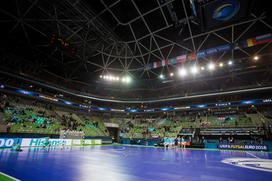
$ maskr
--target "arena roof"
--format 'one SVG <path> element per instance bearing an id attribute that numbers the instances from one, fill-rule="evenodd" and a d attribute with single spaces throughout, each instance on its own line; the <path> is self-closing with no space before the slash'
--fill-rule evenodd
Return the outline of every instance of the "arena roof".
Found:
<path id="1" fill-rule="evenodd" d="M 79 85 L 95 94 L 106 96 L 117 96 L 120 91 L 130 92 L 122 95 L 125 97 L 133 96 L 138 97 L 146 97 L 161 93 L 165 95 L 173 95 L 176 90 L 185 93 L 211 89 L 222 89 L 229 88 L 226 84 L 222 87 L 224 81 L 233 87 L 246 86 L 253 87 L 266 86 L 271 83 L 271 42 L 242 46 L 248 40 L 255 40 L 263 35 L 271 36 L 271 13 L 268 1 L 221 0 L 205 0 L 193 1 L 198 9 L 195 14 L 189 1 L 185 0 L 96 0 L 89 1 L 85 0 L 28 0 L 24 1 L 13 0 L 1 2 L 0 11 L 1 35 L 1 69 L 41 79 L 57 84 L 62 80 L 66 83 L 78 88 Z M 184 66 L 195 64 L 202 66 L 210 62 L 226 64 L 231 59 L 236 65 L 231 68 L 227 67 L 219 71 L 211 73 L 205 72 L 201 76 L 191 77 L 184 80 L 174 77 L 169 77 L 170 73 L 175 73 L 182 66 L 176 62 L 180 55 L 186 55 Z M 213 6 L 223 2 L 232 3 L 237 1 L 241 4 L 237 8 L 241 14 L 232 20 L 217 23 L 203 15 L 216 12 Z M 134 80 L 134 85 L 126 86 L 104 82 L 98 76 L 112 74 L 118 76 L 129 76 Z M 252 62 L 252 57 L 256 55 L 260 56 L 260 61 Z M 218 47 L 228 48 L 228 44 L 231 48 L 226 51 L 219 51 Z M 167 78 L 163 81 L 158 78 L 161 73 Z M 142 96 L 147 92 L 148 96 Z M 132 96 L 130 91 L 134 91 Z"/>

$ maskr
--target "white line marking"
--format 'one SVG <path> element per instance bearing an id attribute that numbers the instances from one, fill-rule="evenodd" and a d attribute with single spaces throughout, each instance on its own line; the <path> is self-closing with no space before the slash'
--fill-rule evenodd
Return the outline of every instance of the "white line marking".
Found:
<path id="1" fill-rule="evenodd" d="M 0 172 L 0 174 L 1 174 L 7 177 L 16 181 L 20 181 L 20 180 L 13 177 L 2 172 Z"/>
<path id="2" fill-rule="evenodd" d="M 270 172 L 272 172 L 272 161 L 271 159 L 267 159 L 249 158 L 241 158 L 235 157 L 237 158 L 228 158 L 221 161 L 222 162 L 226 164 L 227 164 L 239 167 L 256 170 Z"/>
<path id="3" fill-rule="evenodd" d="M 254 157 L 255 158 L 259 159 L 261 158 L 251 153 L 247 152 L 246 153 Z"/>

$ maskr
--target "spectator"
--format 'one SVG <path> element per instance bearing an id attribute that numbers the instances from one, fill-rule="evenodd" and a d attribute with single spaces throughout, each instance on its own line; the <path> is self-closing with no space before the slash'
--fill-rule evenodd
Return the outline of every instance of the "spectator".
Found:
<path id="1" fill-rule="evenodd" d="M 223 143 L 223 138 L 221 136 L 219 139 L 219 143 Z"/>
<path id="2" fill-rule="evenodd" d="M 8 123 L 6 127 L 7 134 L 8 132 L 9 134 L 11 127 L 11 123 Z"/>
<path id="3" fill-rule="evenodd" d="M 234 138 L 233 135 L 230 139 L 230 143 L 234 143 Z"/>

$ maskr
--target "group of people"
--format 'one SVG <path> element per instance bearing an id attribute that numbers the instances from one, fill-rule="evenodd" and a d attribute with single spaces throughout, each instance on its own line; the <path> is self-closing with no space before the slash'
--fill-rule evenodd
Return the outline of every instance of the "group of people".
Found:
<path id="1" fill-rule="evenodd" d="M 182 148 L 186 148 L 187 142 L 188 141 L 186 141 L 184 136 L 177 137 L 175 138 L 171 138 L 166 136 L 165 138 L 164 136 L 163 143 L 165 148 L 174 148 L 178 147 Z"/>
<path id="2" fill-rule="evenodd" d="M 234 143 L 234 137 L 232 136 L 230 137 L 228 137 L 227 140 L 228 143 Z M 221 136 L 219 139 L 219 143 L 224 143 L 224 140 Z"/>

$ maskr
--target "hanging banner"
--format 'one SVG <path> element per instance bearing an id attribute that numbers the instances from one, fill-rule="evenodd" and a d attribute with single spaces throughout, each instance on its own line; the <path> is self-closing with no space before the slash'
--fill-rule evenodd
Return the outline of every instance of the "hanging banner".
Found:
<path id="1" fill-rule="evenodd" d="M 258 36 L 254 38 L 250 38 L 245 40 L 241 42 L 241 48 L 246 48 L 254 46 L 261 44 L 268 43 L 272 42 L 272 34 L 266 34 L 264 35 Z"/>
<path id="2" fill-rule="evenodd" d="M 200 52 L 194 53 L 186 54 L 175 57 L 168 60 L 164 60 L 158 61 L 151 63 L 146 67 L 149 69 L 153 69 L 167 66 L 169 65 L 182 64 L 189 61 L 194 61 L 197 59 L 201 59 L 219 53 L 232 51 L 230 50 L 234 49 L 243 48 L 247 48 L 258 45 L 272 42 L 272 34 L 270 33 L 268 34 L 262 35 L 244 40 L 238 43 L 234 46 L 231 44 L 219 45 L 219 46 L 203 50 L 198 51 Z"/>
<path id="3" fill-rule="evenodd" d="M 162 66 L 164 66 L 168 65 L 168 60 L 162 60 Z"/>
<path id="4" fill-rule="evenodd" d="M 177 64 L 181 64 L 186 62 L 186 55 L 182 55 L 177 57 L 176 58 L 176 62 Z"/>

